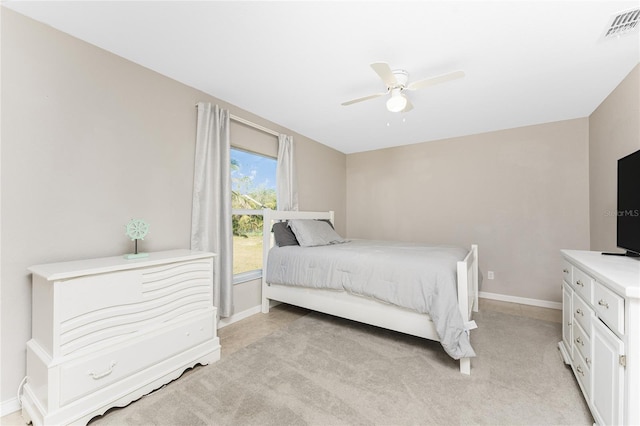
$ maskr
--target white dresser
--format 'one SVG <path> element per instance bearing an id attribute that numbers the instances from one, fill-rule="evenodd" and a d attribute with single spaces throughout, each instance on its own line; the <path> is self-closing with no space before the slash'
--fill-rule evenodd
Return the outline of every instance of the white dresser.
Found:
<path id="1" fill-rule="evenodd" d="M 640 259 L 603 255 L 599 252 L 563 250 L 563 337 L 559 347 L 565 362 L 570 365 L 597 424 L 606 425 L 640 425 Z"/>
<path id="2" fill-rule="evenodd" d="M 180 376 L 186 368 L 217 361 L 221 354 L 216 329 L 216 310 L 213 304 L 213 254 L 186 250 L 149 253 L 147 258 L 126 260 L 122 256 L 34 266 L 28 269 L 32 274 L 32 338 L 27 344 L 27 378 L 22 397 L 23 418 L 36 424 L 85 424 L 92 418 L 115 406 L 123 406 Z"/>

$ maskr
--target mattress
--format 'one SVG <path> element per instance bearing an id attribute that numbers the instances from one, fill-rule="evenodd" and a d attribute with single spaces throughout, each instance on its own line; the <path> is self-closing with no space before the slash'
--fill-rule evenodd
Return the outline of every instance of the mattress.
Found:
<path id="1" fill-rule="evenodd" d="M 435 326 L 443 348 L 454 359 L 475 356 L 457 302 L 457 262 L 465 258 L 467 250 L 458 247 L 425 245 L 414 243 L 368 240 L 351 240 L 344 243 L 313 247 L 288 246 L 284 247 L 273 247 L 269 252 L 266 279 L 267 283 L 343 291 L 409 309 L 430 316 Z"/>

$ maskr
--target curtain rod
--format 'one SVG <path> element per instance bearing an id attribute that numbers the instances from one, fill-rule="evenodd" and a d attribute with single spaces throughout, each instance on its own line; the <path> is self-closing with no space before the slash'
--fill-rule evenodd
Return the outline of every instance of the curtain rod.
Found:
<path id="1" fill-rule="evenodd" d="M 233 114 L 230 114 L 230 119 L 249 126 L 262 131 L 269 134 L 279 137 L 280 133 L 245 119 L 240 117 Z M 196 104 L 196 109 L 198 105 Z"/>
<path id="2" fill-rule="evenodd" d="M 279 133 L 273 130 L 267 128 L 258 124 L 252 122 L 243 118 L 233 115 L 235 114 L 230 114 L 230 118 L 235 121 L 249 126 L 275 136 L 278 137 Z"/>
<path id="3" fill-rule="evenodd" d="M 233 114 L 230 114 L 230 119 L 249 126 L 262 131 L 269 134 L 279 137 L 280 133 L 260 125 L 256 123 L 254 123 L 246 119 L 240 117 Z M 197 107 L 197 103 L 195 106 Z"/>

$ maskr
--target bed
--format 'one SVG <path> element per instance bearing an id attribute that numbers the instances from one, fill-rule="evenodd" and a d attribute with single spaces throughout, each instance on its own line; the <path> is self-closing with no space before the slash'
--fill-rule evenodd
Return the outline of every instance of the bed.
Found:
<path id="1" fill-rule="evenodd" d="M 302 225 L 316 225 L 324 231 L 328 224 L 320 225 L 321 221 L 328 222 L 333 230 L 334 215 L 332 211 L 320 212 L 277 211 L 266 209 L 264 213 L 263 244 L 262 311 L 268 313 L 272 301 L 285 303 L 344 318 L 440 342 L 447 353 L 454 359 L 459 360 L 461 374 L 471 374 L 471 358 L 476 355 L 470 343 L 470 331 L 477 327 L 471 315 L 478 310 L 478 246 L 473 244 L 469 250 L 457 247 L 429 246 L 420 244 L 353 239 L 345 240 L 335 234 L 336 240 L 308 247 L 306 242 L 279 247 L 275 243 L 273 230 Z M 306 238 L 307 228 L 298 228 L 296 236 L 301 240 Z"/>

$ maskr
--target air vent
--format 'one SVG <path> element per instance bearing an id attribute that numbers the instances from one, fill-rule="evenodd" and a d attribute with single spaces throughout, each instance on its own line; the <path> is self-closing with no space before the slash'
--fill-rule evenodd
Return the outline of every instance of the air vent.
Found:
<path id="1" fill-rule="evenodd" d="M 612 38 L 638 30 L 640 18 L 640 8 L 634 9 L 616 14 L 611 19 L 604 36 L 605 39 Z"/>

